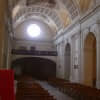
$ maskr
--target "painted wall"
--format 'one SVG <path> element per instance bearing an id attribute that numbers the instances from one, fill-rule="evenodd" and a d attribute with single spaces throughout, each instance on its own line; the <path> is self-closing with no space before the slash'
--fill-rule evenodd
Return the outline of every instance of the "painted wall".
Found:
<path id="1" fill-rule="evenodd" d="M 30 50 L 32 46 L 35 47 L 35 50 L 44 51 L 56 51 L 56 47 L 53 42 L 43 42 L 29 41 L 14 41 L 12 47 L 13 49 L 17 49 L 17 50 L 21 48 L 19 47 L 26 47 L 27 50 Z M 24 57 L 37 57 L 46 58 L 51 60 L 55 62 L 56 64 L 57 60 L 57 57 L 55 56 L 41 56 L 27 55 L 13 55 L 12 53 L 12 57 L 10 58 L 12 58 L 11 62 L 16 59 L 18 59 Z"/>
<path id="2" fill-rule="evenodd" d="M 65 78 L 67 76 L 63 76 L 66 74 L 62 74 L 65 72 L 65 67 L 66 67 L 64 62 L 66 61 L 65 58 L 65 48 L 67 43 L 69 43 L 71 46 L 71 63 L 70 70 L 71 68 L 70 77 L 70 81 L 75 82 L 81 83 L 84 84 L 84 76 L 85 78 L 84 73 L 85 75 L 84 68 L 84 43 L 87 35 L 91 32 L 95 35 L 97 43 L 96 50 L 96 73 L 97 71 L 96 76 L 96 87 L 99 88 L 100 88 L 100 58 L 100 29 L 99 30 L 100 26 L 100 7 L 97 7 L 96 9 L 92 11 L 91 9 L 91 14 L 89 11 L 88 14 L 84 17 L 83 17 L 79 20 L 76 21 L 73 25 L 69 26 L 66 30 L 62 35 L 60 33 L 60 36 L 58 35 L 55 41 L 55 43 L 57 46 L 58 57 L 57 58 L 57 76 L 61 78 Z"/>

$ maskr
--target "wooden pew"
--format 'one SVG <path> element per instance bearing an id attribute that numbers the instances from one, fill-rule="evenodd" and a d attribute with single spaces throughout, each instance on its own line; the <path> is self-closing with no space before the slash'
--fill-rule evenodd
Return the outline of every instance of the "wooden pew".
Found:
<path id="1" fill-rule="evenodd" d="M 72 83 L 62 79 L 56 78 L 54 78 L 50 79 L 52 78 L 48 79 L 48 83 L 52 85 L 57 88 L 59 88 L 59 90 L 63 92 L 77 100 L 100 100 L 100 90 L 98 90 L 98 89 L 87 86 L 80 84 L 76 83 Z"/>
<path id="2" fill-rule="evenodd" d="M 57 99 L 53 99 L 55 98 L 49 94 L 48 91 L 44 90 L 38 83 L 34 82 L 34 80 L 31 80 L 33 79 L 26 77 L 28 78 L 23 77 L 25 78 L 21 80 L 21 78 L 18 82 L 17 85 L 16 100 L 55 100 Z"/>

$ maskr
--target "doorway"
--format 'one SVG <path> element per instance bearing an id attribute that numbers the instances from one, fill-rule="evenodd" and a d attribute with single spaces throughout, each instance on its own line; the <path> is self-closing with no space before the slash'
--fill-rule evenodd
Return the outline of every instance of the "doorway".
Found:
<path id="1" fill-rule="evenodd" d="M 84 83 L 85 85 L 95 87 L 96 85 L 96 38 L 93 33 L 89 33 L 86 38 L 84 45 Z"/>
<path id="2" fill-rule="evenodd" d="M 65 62 L 65 78 L 66 80 L 70 80 L 70 73 L 71 61 L 71 47 L 69 43 L 68 42 L 65 48 L 65 60 L 64 58 Z"/>

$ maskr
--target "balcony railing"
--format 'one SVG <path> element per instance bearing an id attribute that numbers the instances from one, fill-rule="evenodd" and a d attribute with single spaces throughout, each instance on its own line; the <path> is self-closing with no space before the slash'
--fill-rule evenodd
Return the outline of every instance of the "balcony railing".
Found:
<path id="1" fill-rule="evenodd" d="M 57 56 L 57 51 L 46 51 L 32 50 L 20 50 L 12 49 L 12 52 L 11 53 L 15 55 L 29 55 L 42 56 Z"/>

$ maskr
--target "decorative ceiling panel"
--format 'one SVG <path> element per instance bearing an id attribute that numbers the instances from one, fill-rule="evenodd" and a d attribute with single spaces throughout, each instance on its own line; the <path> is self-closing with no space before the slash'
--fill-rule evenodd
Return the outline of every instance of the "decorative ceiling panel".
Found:
<path id="1" fill-rule="evenodd" d="M 54 5 L 56 4 L 55 0 L 27 0 L 26 5 L 30 6 L 31 5 L 43 3 L 48 3 Z"/>
<path id="2" fill-rule="evenodd" d="M 49 41 L 53 39 L 53 38 L 56 34 L 57 33 L 53 31 L 55 30 L 51 30 L 53 29 L 46 23 L 42 20 L 39 20 L 38 18 L 38 20 L 34 18 L 35 19 L 28 19 L 26 20 L 22 23 L 18 25 L 14 31 L 14 38 L 22 40 L 24 39 L 25 40 L 39 40 L 37 39 L 42 40 L 49 40 Z M 26 29 L 27 31 L 27 27 L 31 24 L 34 24 L 35 23 L 41 28 L 41 32 L 40 36 L 36 38 L 32 38 L 29 36 L 28 35 Z"/>
<path id="3" fill-rule="evenodd" d="M 57 30 L 55 31 L 59 33 L 61 32 L 69 25 L 73 22 L 75 21 L 75 19 L 79 18 L 86 14 L 89 10 L 90 9 L 94 7 L 94 5 L 99 2 L 100 0 L 9 0 L 9 4 L 12 14 L 13 28 L 16 29 L 16 27 L 20 25 L 22 23 L 28 19 L 33 19 L 31 18 L 38 20 L 40 20 L 47 24 L 50 28 L 50 29 Z M 55 32 L 54 30 L 53 32 Z"/>
<path id="4" fill-rule="evenodd" d="M 54 11 L 56 10 L 51 10 L 50 8 L 37 6 L 32 6 L 34 7 L 29 7 L 21 9 L 20 10 L 17 14 L 15 18 L 13 19 L 13 23 L 16 23 L 19 18 L 23 16 L 28 14 L 32 14 L 34 17 L 36 13 L 39 14 L 41 14 L 47 16 L 48 18 L 53 20 L 58 29 L 59 30 L 63 28 L 63 25 L 61 19 L 60 20 L 59 15 Z M 30 15 L 29 17 L 31 17 Z"/>
<path id="5" fill-rule="evenodd" d="M 75 2 L 74 4 L 73 0 L 62 0 L 63 4 L 63 6 L 65 6 L 70 15 L 71 19 L 74 20 L 79 14 L 79 10 L 77 6 L 76 8 Z"/>
<path id="6" fill-rule="evenodd" d="M 96 0 L 75 0 L 78 5 L 79 9 L 80 9 L 80 13 L 84 13 L 83 14 L 89 10 L 91 8 L 96 5 L 96 3 L 95 5 Z"/>

